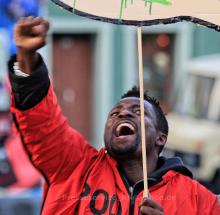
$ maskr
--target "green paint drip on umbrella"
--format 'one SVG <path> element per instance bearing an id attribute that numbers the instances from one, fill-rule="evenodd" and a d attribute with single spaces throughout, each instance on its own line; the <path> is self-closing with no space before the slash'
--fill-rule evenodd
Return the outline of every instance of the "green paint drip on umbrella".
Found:
<path id="1" fill-rule="evenodd" d="M 158 3 L 164 5 L 171 5 L 172 4 L 171 0 L 143 0 L 146 2 L 154 3 Z"/>
<path id="2" fill-rule="evenodd" d="M 152 12 L 152 4 L 155 3 L 161 4 L 167 6 L 171 5 L 172 4 L 171 0 L 144 0 L 146 8 L 148 4 L 146 3 L 150 3 L 149 9 L 149 13 L 151 16 Z M 123 9 L 127 7 L 127 0 L 121 0 L 120 11 L 120 15 L 119 19 L 122 19 L 123 11 Z M 131 0 L 131 4 L 133 4 L 133 0 Z"/>
<path id="3" fill-rule="evenodd" d="M 148 1 L 150 3 L 149 12 L 150 16 L 152 13 L 152 5 L 153 3 L 157 3 L 167 6 L 171 5 L 173 3 L 169 0 L 143 0 L 147 3 Z"/>
<path id="4" fill-rule="evenodd" d="M 150 2 L 149 13 L 151 16 L 152 12 L 152 2 Z"/>
<path id="5" fill-rule="evenodd" d="M 124 5 L 125 0 L 121 0 L 120 13 L 120 18 L 121 20 L 122 16 Z"/>

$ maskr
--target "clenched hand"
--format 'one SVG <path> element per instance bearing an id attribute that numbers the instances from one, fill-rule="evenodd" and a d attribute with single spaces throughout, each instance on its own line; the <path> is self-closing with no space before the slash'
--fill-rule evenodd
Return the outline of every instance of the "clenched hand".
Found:
<path id="1" fill-rule="evenodd" d="M 164 213 L 163 214 L 163 209 L 154 201 L 148 198 L 144 198 L 139 206 L 140 214 L 141 215 L 163 215 Z"/>
<path id="2" fill-rule="evenodd" d="M 35 67 L 38 61 L 38 56 L 36 52 L 39 49 L 43 47 L 46 43 L 46 38 L 49 28 L 49 22 L 39 17 L 33 17 L 29 16 L 31 17 L 25 17 L 20 19 L 16 25 L 15 27 L 14 34 L 14 39 L 18 50 L 17 59 L 18 60 L 20 69 L 24 72 L 28 74 L 32 73 L 31 72 Z"/>

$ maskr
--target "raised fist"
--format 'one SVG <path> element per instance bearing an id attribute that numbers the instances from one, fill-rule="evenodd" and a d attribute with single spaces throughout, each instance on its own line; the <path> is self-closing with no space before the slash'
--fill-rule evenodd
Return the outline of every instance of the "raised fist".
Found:
<path id="1" fill-rule="evenodd" d="M 42 47 L 46 44 L 46 36 L 49 29 L 49 22 L 39 17 L 33 17 L 29 17 L 21 18 L 18 22 L 15 27 L 14 33 L 14 37 L 15 43 L 18 49 L 20 49 L 25 52 L 34 52 L 38 49 Z"/>

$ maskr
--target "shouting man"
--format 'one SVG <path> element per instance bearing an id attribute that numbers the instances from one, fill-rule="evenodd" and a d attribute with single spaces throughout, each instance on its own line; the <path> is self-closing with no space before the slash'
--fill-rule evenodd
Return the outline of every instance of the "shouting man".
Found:
<path id="1" fill-rule="evenodd" d="M 177 157 L 168 159 L 158 156 L 166 143 L 168 132 L 168 126 L 167 121 L 157 101 L 145 94 L 145 113 L 146 141 L 148 164 L 148 178 L 150 198 L 143 199 L 143 181 L 141 148 L 139 92 L 135 88 L 126 93 L 110 112 L 107 119 L 104 136 L 105 148 L 98 151 L 88 144 L 86 140 L 75 130 L 70 127 L 62 113 L 49 80 L 47 69 L 41 57 L 36 51 L 45 45 L 45 40 L 49 27 L 48 22 L 40 18 L 28 17 L 20 20 L 16 25 L 14 36 L 18 51 L 17 56 L 13 56 L 9 63 L 10 77 L 13 92 L 11 111 L 27 152 L 34 166 L 41 172 L 45 179 L 44 194 L 42 214 L 47 215 L 100 214 L 113 215 L 128 214 L 157 215 L 165 214 L 174 215 L 183 215 L 187 214 L 194 215 L 215 215 L 220 214 L 220 208 L 217 201 L 217 197 L 191 178 L 191 173 L 182 163 Z"/>

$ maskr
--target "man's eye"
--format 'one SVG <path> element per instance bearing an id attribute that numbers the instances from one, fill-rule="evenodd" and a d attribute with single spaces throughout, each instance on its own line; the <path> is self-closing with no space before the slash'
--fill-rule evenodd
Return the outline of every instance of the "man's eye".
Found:
<path id="1" fill-rule="evenodd" d="M 135 114 L 140 115 L 141 113 L 140 109 L 136 109 L 134 112 Z"/>
<path id="2" fill-rule="evenodd" d="M 114 112 L 109 115 L 112 117 L 116 117 L 118 114 L 118 112 Z"/>

